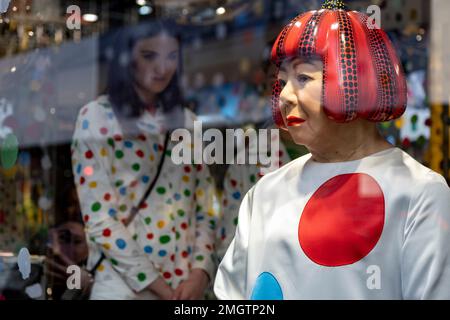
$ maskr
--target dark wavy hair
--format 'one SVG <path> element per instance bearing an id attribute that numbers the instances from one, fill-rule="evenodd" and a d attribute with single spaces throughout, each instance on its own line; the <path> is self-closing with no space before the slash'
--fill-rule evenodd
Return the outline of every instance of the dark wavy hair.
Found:
<path id="1" fill-rule="evenodd" d="M 146 105 L 139 97 L 134 87 L 132 52 L 138 41 L 165 33 L 177 39 L 179 46 L 179 64 L 177 70 L 166 89 L 157 96 L 158 106 L 162 108 L 165 114 L 172 113 L 177 109 L 181 109 L 185 103 L 181 91 L 179 82 L 182 69 L 182 51 L 181 53 L 182 41 L 180 29 L 172 20 L 154 20 L 134 26 L 121 29 L 115 34 L 112 43 L 104 53 L 108 62 L 108 72 L 106 93 L 118 118 L 127 118 L 138 117 L 144 112 Z"/>

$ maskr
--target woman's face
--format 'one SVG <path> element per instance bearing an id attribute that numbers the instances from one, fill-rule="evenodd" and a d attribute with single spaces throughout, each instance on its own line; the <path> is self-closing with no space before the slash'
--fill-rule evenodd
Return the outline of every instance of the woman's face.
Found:
<path id="1" fill-rule="evenodd" d="M 179 45 L 178 40 L 163 32 L 156 36 L 138 41 L 133 50 L 134 76 L 136 83 L 140 89 L 146 91 L 150 94 L 158 94 L 165 90 L 169 84 L 177 69 L 179 61 Z"/>
<path id="2" fill-rule="evenodd" d="M 313 147 L 328 137 L 331 133 L 335 124 L 332 120 L 328 119 L 321 106 L 323 71 L 323 64 L 319 59 L 307 60 L 300 58 L 293 58 L 295 59 L 286 60 L 282 63 L 278 77 L 280 81 L 282 89 L 280 96 L 280 110 L 286 127 L 295 143 L 303 145 L 307 147 Z"/>

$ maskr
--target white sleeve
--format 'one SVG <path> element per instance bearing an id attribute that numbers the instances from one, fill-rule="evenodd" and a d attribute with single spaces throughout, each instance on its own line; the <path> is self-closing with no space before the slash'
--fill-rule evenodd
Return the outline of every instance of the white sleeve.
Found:
<path id="1" fill-rule="evenodd" d="M 250 235 L 252 208 L 252 202 L 254 187 L 245 195 L 239 210 L 238 223 L 235 236 L 230 245 L 222 261 L 219 266 L 214 286 L 214 291 L 218 299 L 225 300 L 240 300 L 249 299 L 246 296 L 247 289 L 248 257 L 248 247 Z"/>
<path id="2" fill-rule="evenodd" d="M 424 186 L 416 186 L 415 196 L 412 197 L 405 227 L 404 240 L 401 259 L 403 299 L 450 299 L 450 190 L 444 179 L 433 174 L 432 181 Z"/>

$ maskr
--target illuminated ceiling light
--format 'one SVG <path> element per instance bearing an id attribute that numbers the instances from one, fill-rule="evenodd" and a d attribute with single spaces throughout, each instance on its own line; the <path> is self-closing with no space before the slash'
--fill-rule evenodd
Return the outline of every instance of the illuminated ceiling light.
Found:
<path id="1" fill-rule="evenodd" d="M 82 16 L 83 20 L 87 22 L 96 22 L 98 20 L 98 16 L 95 14 L 87 13 Z"/>
<path id="2" fill-rule="evenodd" d="M 139 14 L 142 15 L 148 15 L 152 13 L 153 12 L 153 8 L 150 6 L 145 6 L 147 5 L 140 7 L 139 10 Z"/>
<path id="3" fill-rule="evenodd" d="M 220 7 L 216 9 L 216 14 L 219 15 L 223 15 L 226 11 L 227 10 L 223 7 Z"/>
<path id="4" fill-rule="evenodd" d="M 28 34 L 31 38 L 32 37 L 34 36 L 34 32 L 33 31 L 29 31 Z"/>
<path id="5" fill-rule="evenodd" d="M 146 0 L 136 0 L 136 4 L 138 4 L 140 6 L 145 6 L 147 2 Z"/>
<path id="6" fill-rule="evenodd" d="M 18 10 L 16 6 L 15 6 L 11 9 L 15 12 Z"/>

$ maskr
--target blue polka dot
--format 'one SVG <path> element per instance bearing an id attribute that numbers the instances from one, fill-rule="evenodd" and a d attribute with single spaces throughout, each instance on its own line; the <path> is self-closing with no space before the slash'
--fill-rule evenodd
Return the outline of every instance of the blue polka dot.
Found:
<path id="1" fill-rule="evenodd" d="M 144 183 L 148 183 L 149 181 L 149 176 L 143 176 L 142 179 L 143 184 Z"/>
<path id="2" fill-rule="evenodd" d="M 153 146 L 154 151 L 158 151 L 158 145 L 156 142 Z"/>
<path id="3" fill-rule="evenodd" d="M 82 169 L 81 163 L 80 165 L 79 163 L 76 169 L 77 174 L 80 174 Z"/>
<path id="4" fill-rule="evenodd" d="M 181 199 L 181 195 L 179 193 L 175 193 L 174 195 L 174 199 L 177 201 Z"/>
<path id="5" fill-rule="evenodd" d="M 167 251 L 165 250 L 160 250 L 158 253 L 160 257 L 163 257 L 167 255 Z"/>
<path id="6" fill-rule="evenodd" d="M 188 246 L 187 251 L 190 255 L 192 252 L 192 247 L 190 246 Z"/>
<path id="7" fill-rule="evenodd" d="M 108 213 L 111 217 L 115 217 L 117 213 L 115 209 L 111 208 L 112 209 L 109 209 Z"/>
<path id="8" fill-rule="evenodd" d="M 133 143 L 130 141 L 125 141 L 124 144 L 124 146 L 128 148 L 132 148 L 133 147 Z"/>
<path id="9" fill-rule="evenodd" d="M 121 187 L 119 190 L 120 194 L 122 195 L 126 195 L 126 190 L 127 192 L 126 187 Z"/>
<path id="10" fill-rule="evenodd" d="M 206 218 L 204 216 L 200 215 L 199 214 L 196 218 L 196 221 L 202 221 Z"/>
<path id="11" fill-rule="evenodd" d="M 107 114 L 107 115 L 110 120 L 114 118 L 114 113 L 111 112 Z"/>
<path id="12" fill-rule="evenodd" d="M 145 246 L 144 249 L 145 253 L 150 254 L 153 252 L 153 248 L 150 246 Z"/>
<path id="13" fill-rule="evenodd" d="M 83 120 L 82 125 L 82 129 L 86 129 L 85 130 L 89 128 L 89 121 L 87 120 Z"/>
<path id="14" fill-rule="evenodd" d="M 125 249 L 126 245 L 126 242 L 122 239 L 117 239 L 116 242 L 117 247 L 120 249 Z"/>
<path id="15" fill-rule="evenodd" d="M 254 286 L 251 297 L 251 300 L 283 300 L 283 295 L 282 290 L 276 278 L 272 274 L 268 272 L 263 272 L 265 273 L 260 274 L 257 279 Z"/>
<path id="16" fill-rule="evenodd" d="M 232 195 L 234 199 L 238 200 L 239 198 L 240 200 L 241 194 L 240 192 L 239 192 L 234 192 Z"/>

